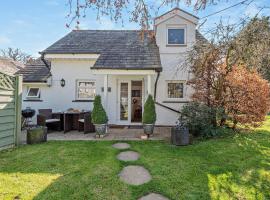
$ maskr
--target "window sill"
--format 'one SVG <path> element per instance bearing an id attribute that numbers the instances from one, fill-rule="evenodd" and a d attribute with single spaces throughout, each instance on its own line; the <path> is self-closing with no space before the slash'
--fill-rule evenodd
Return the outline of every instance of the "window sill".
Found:
<path id="1" fill-rule="evenodd" d="M 74 100 L 71 102 L 94 102 L 94 100 Z"/>
<path id="2" fill-rule="evenodd" d="M 177 44 L 175 45 L 171 44 L 167 44 L 166 47 L 187 47 L 187 44 Z"/>
<path id="3" fill-rule="evenodd" d="M 167 100 L 165 101 L 161 102 L 163 103 L 189 103 L 189 101 L 185 100 Z"/>
<path id="4" fill-rule="evenodd" d="M 43 102 L 43 100 L 39 99 L 26 99 L 22 101 L 26 102 Z"/>

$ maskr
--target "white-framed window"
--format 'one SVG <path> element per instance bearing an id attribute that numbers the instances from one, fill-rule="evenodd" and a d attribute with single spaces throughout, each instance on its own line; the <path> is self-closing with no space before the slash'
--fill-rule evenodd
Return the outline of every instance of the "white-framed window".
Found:
<path id="1" fill-rule="evenodd" d="M 33 99 L 39 99 L 40 97 L 40 88 L 34 87 L 29 87 L 28 89 L 26 98 Z"/>
<path id="2" fill-rule="evenodd" d="M 184 81 L 167 81 L 167 98 L 170 99 L 179 99 L 184 98 Z"/>
<path id="3" fill-rule="evenodd" d="M 76 99 L 79 100 L 90 100 L 94 99 L 96 92 L 96 82 L 93 80 L 77 80 L 76 83 Z"/>
<path id="4" fill-rule="evenodd" d="M 167 45 L 185 45 L 186 43 L 186 28 L 182 27 L 168 27 L 167 30 Z"/>

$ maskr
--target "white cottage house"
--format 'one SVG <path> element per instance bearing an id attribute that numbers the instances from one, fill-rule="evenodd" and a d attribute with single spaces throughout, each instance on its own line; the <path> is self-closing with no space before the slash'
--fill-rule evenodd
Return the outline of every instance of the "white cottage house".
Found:
<path id="1" fill-rule="evenodd" d="M 143 40 L 139 30 L 74 30 L 41 52 L 42 63 L 33 63 L 20 72 L 24 75 L 23 90 L 23 108 L 30 107 L 36 110 L 50 108 L 56 111 L 64 111 L 70 108 L 92 110 L 94 96 L 100 94 L 109 119 L 109 124 L 124 125 L 136 125 L 141 124 L 143 108 L 143 104 L 149 94 L 153 95 L 156 102 L 157 120 L 156 125 L 168 126 L 174 125 L 178 117 L 178 111 L 184 103 L 188 102 L 192 93 L 191 89 L 186 83 L 190 76 L 188 70 L 179 70 L 179 65 L 184 61 L 187 52 L 197 40 L 206 40 L 196 29 L 198 18 L 178 8 L 175 8 L 154 20 L 154 29 L 146 33 Z"/>

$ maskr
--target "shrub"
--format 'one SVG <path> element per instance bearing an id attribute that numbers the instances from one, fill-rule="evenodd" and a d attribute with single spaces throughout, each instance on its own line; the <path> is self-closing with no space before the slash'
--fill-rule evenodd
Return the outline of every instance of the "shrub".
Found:
<path id="1" fill-rule="evenodd" d="M 100 95 L 97 95 L 95 98 L 94 103 L 94 107 L 91 114 L 92 120 L 93 123 L 96 124 L 103 124 L 107 123 L 108 119 L 107 115 L 101 103 L 101 99 Z"/>
<path id="2" fill-rule="evenodd" d="M 181 111 L 181 115 L 180 119 L 189 129 L 191 134 L 195 136 L 210 137 L 216 136 L 221 134 L 223 132 L 221 127 L 214 126 L 213 120 L 218 120 L 216 119 L 221 118 L 221 114 L 223 114 L 222 109 L 219 109 L 211 108 L 204 104 L 195 102 L 191 102 L 191 103 L 185 105 Z"/>
<path id="3" fill-rule="evenodd" d="M 153 98 L 151 95 L 149 95 L 144 105 L 143 120 L 142 119 L 144 125 L 145 124 L 154 124 L 156 120 L 156 116 L 155 105 Z"/>
<path id="4" fill-rule="evenodd" d="M 232 71 L 227 75 L 228 89 L 226 95 L 225 108 L 229 117 L 231 118 L 234 123 L 234 128 L 237 123 L 251 125 L 256 126 L 260 124 L 265 120 L 265 116 L 269 112 L 270 104 L 270 92 L 269 83 L 260 76 L 256 71 L 247 69 L 243 66 L 236 66 L 238 67 L 233 67 Z"/>

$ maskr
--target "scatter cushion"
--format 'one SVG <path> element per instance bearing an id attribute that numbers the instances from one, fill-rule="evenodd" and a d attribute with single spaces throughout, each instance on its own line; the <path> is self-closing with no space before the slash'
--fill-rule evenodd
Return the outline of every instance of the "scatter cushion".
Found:
<path id="1" fill-rule="evenodd" d="M 46 122 L 47 123 L 59 122 L 61 120 L 59 119 L 47 119 Z"/>

